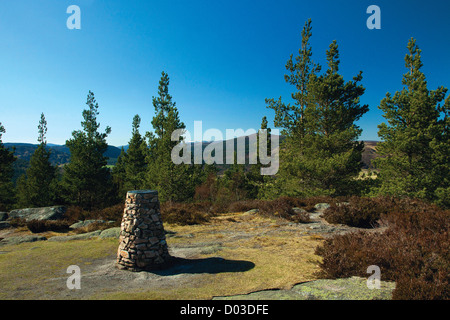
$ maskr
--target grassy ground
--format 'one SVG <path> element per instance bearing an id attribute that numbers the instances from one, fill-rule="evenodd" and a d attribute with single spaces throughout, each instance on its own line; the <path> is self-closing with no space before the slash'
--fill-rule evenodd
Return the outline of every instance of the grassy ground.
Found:
<path id="1" fill-rule="evenodd" d="M 56 242 L 43 241 L 31 243 L 25 243 L 0 247 L 0 288 L 0 299 L 38 299 L 41 294 L 52 294 L 53 285 L 48 280 L 57 277 L 69 277 L 66 273 L 67 267 L 71 265 L 78 265 L 81 267 L 92 264 L 92 261 L 110 256 L 117 248 L 117 239 L 100 239 L 98 240 L 74 241 L 60 243 Z"/>
<path id="2" fill-rule="evenodd" d="M 243 294 L 259 290 L 279 288 L 288 289 L 297 283 L 316 279 L 314 274 L 318 269 L 319 258 L 314 254 L 314 250 L 321 241 L 321 237 L 309 235 L 303 231 L 304 227 L 257 216 L 238 213 L 219 216 L 206 225 L 187 226 L 165 225 L 165 229 L 174 232 L 174 236 L 166 238 L 172 255 L 188 259 L 197 262 L 188 268 L 179 266 L 164 273 L 132 273 L 114 268 L 118 239 L 97 239 L 60 242 L 41 241 L 0 247 L 0 299 L 197 299 L 210 299 L 215 296 Z M 69 265 L 79 265 L 82 271 L 82 289 L 76 292 L 67 289 L 65 285 L 68 275 L 66 271 Z"/>

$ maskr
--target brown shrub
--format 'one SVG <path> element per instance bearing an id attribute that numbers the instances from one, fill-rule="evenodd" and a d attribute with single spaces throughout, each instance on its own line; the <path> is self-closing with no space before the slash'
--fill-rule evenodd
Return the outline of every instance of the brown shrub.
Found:
<path id="1" fill-rule="evenodd" d="M 297 199 L 298 203 L 298 206 L 301 207 L 309 212 L 311 212 L 315 210 L 315 205 L 319 203 L 328 203 L 331 205 L 341 202 L 347 201 L 347 197 L 333 197 L 335 198 L 328 196 L 317 196 L 308 198 L 301 199 Z"/>
<path id="2" fill-rule="evenodd" d="M 230 203 L 227 207 L 227 212 L 245 212 L 250 210 L 259 208 L 261 206 L 262 202 L 261 200 L 240 200 L 242 201 L 238 201 Z"/>
<path id="3" fill-rule="evenodd" d="M 98 219 L 109 220 L 117 222 L 120 222 L 122 219 L 125 207 L 125 203 L 121 203 L 116 205 L 102 209 L 97 212 Z"/>
<path id="4" fill-rule="evenodd" d="M 254 209 L 259 209 L 259 213 L 266 216 L 280 218 L 299 223 L 306 223 L 310 221 L 309 212 L 314 211 L 315 204 L 322 202 L 334 203 L 337 200 L 330 197 L 317 197 L 305 199 L 290 197 L 282 197 L 275 200 L 258 200 L 252 199 L 233 201 L 225 194 L 223 197 L 219 197 L 213 202 L 206 200 L 193 203 L 161 203 L 161 210 L 164 221 L 171 223 L 191 224 L 207 222 L 211 216 L 222 213 L 239 212 L 245 212 Z M 297 207 L 304 210 L 293 209 Z"/>
<path id="5" fill-rule="evenodd" d="M 182 203 L 166 202 L 161 204 L 161 213 L 163 221 L 169 223 L 184 225 L 191 225 L 204 223 L 209 221 L 209 215 L 205 211 L 205 206 L 191 203 Z"/>
<path id="6" fill-rule="evenodd" d="M 382 280 L 396 281 L 397 285 L 393 295 L 393 299 L 450 299 L 450 262 L 449 242 L 450 212 L 419 201 L 412 201 L 405 199 L 385 199 L 381 200 L 392 205 L 382 219 L 387 221 L 388 229 L 383 233 L 375 233 L 361 232 L 339 235 L 327 240 L 316 249 L 316 254 L 322 256 L 323 260 L 320 266 L 322 277 L 338 278 L 353 276 L 367 277 L 366 271 L 368 266 L 373 265 L 380 267 Z"/>
<path id="7" fill-rule="evenodd" d="M 291 221 L 299 223 L 305 223 L 310 222 L 310 218 L 308 213 L 303 211 L 295 210 L 293 208 L 302 206 L 303 204 L 299 199 L 288 197 L 281 197 L 271 201 L 263 201 L 259 207 L 259 213 L 269 216 L 273 216 L 285 219 Z"/>
<path id="8" fill-rule="evenodd" d="M 379 199 L 352 196 L 346 203 L 331 203 L 330 207 L 324 211 L 323 217 L 330 223 L 337 224 L 345 224 L 353 227 L 366 228 L 373 228 L 378 226 L 378 222 L 382 215 L 387 213 L 390 209 L 385 204 L 379 201 Z"/>
<path id="9" fill-rule="evenodd" d="M 330 202 L 330 207 L 325 211 L 323 216 L 329 223 L 350 225 L 348 226 L 363 228 L 373 228 L 379 226 L 380 223 L 394 222 L 393 220 L 398 214 L 409 213 L 424 213 L 433 210 L 439 210 L 438 206 L 418 200 L 406 198 L 380 197 L 373 198 L 352 196 L 345 203 L 339 202 Z"/>
<path id="10" fill-rule="evenodd" d="M 121 223 L 120 222 L 122 218 L 124 210 L 124 204 L 121 203 L 113 206 L 101 209 L 96 209 L 89 211 L 77 206 L 72 206 L 68 207 L 65 216 L 70 222 L 74 222 L 88 220 L 109 220 Z"/>
<path id="11" fill-rule="evenodd" d="M 69 221 L 75 223 L 73 222 L 82 221 L 88 219 L 89 213 L 81 208 L 83 207 L 73 206 L 69 206 L 66 211 L 65 214 L 65 216 Z"/>
<path id="12" fill-rule="evenodd" d="M 195 188 L 195 192 L 194 199 L 198 201 L 210 201 L 214 200 L 217 194 L 216 177 L 215 173 L 210 173 L 204 183 L 200 185 Z"/>
<path id="13" fill-rule="evenodd" d="M 367 277 L 367 268 L 371 265 L 376 265 L 380 267 L 383 279 L 387 279 L 387 274 L 392 271 L 393 260 L 387 256 L 384 252 L 381 252 L 380 242 L 384 239 L 380 233 L 370 234 L 362 231 L 341 235 L 337 235 L 330 239 L 328 239 L 320 246 L 316 248 L 316 254 L 322 256 L 321 271 L 318 275 L 324 278 L 345 278 L 353 276 Z"/>
<path id="14" fill-rule="evenodd" d="M 449 291 L 449 279 L 442 279 L 438 277 L 435 277 L 427 279 L 426 277 L 416 277 L 400 276 L 397 282 L 397 287 L 393 294 L 393 298 L 397 300 L 448 300 L 450 296 Z"/>
<path id="15" fill-rule="evenodd" d="M 68 231 L 69 229 L 70 223 L 66 220 L 32 220 L 27 222 L 26 221 L 26 225 L 29 230 L 33 233 L 39 233 L 49 231 L 61 232 L 62 231 Z"/>
<path id="16" fill-rule="evenodd" d="M 11 226 L 15 228 L 21 227 L 25 227 L 27 223 L 26 219 L 22 218 L 14 218 L 8 221 Z"/>
<path id="17" fill-rule="evenodd" d="M 259 209 L 259 213 L 265 216 L 280 218 L 299 223 L 306 223 L 310 221 L 309 213 L 315 210 L 314 206 L 318 203 L 326 202 L 329 203 L 334 203 L 338 200 L 330 197 L 313 197 L 304 199 L 284 196 L 274 200 L 251 200 L 229 201 L 215 201 L 209 209 L 211 213 L 243 212 L 253 209 Z M 298 210 L 293 208 L 299 208 L 304 210 Z"/>

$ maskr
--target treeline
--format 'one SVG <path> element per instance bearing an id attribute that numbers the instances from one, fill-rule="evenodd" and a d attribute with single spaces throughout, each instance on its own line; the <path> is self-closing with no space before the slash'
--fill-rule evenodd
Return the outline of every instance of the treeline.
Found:
<path id="1" fill-rule="evenodd" d="M 168 91 L 169 77 L 163 71 L 158 90 L 158 96 L 153 99 L 155 114 L 152 123 L 155 132 L 147 132 L 144 137 L 139 133 L 140 117 L 135 115 L 132 125 L 132 135 L 127 152 L 122 149 L 116 165 L 112 170 L 107 166 L 107 157 L 103 156 L 108 147 L 106 140 L 112 129 L 108 125 L 103 133 L 99 131 L 100 123 L 96 120 L 99 113 L 99 107 L 93 92 L 89 92 L 86 103 L 87 107 L 82 113 L 81 130 L 74 131 L 66 144 L 70 151 L 70 161 L 60 169 L 52 165 L 49 160 L 51 151 L 46 145 L 47 122 L 43 113 L 38 126 L 38 139 L 39 145 L 30 159 L 30 166 L 18 180 L 15 187 L 12 183 L 14 152 L 7 149 L 0 142 L 1 170 L 1 187 L 0 210 L 6 210 L 16 207 L 40 207 L 61 204 L 79 207 L 86 211 L 104 208 L 123 202 L 127 190 L 142 189 L 159 189 L 161 201 L 184 201 L 194 197 L 195 187 L 205 180 L 209 171 L 201 166 L 176 166 L 171 161 L 170 152 L 175 143 L 171 141 L 171 134 L 174 129 L 184 128 L 184 124 L 180 121 L 178 111 Z M 5 129 L 0 126 L 0 141 Z"/>
<path id="2" fill-rule="evenodd" d="M 42 113 L 38 128 L 38 140 L 40 144 L 33 155 L 26 173 L 19 178 L 16 186 L 12 183 L 14 152 L 6 149 L 1 141 L 5 128 L 0 124 L 0 211 L 16 207 L 43 206 L 58 204 L 74 205 L 87 210 L 103 208 L 122 202 L 126 191 L 134 189 L 158 189 L 162 202 L 208 201 L 218 205 L 246 199 L 275 199 L 282 196 L 301 197 L 362 195 L 366 196 L 387 195 L 416 198 L 450 207 L 450 151 L 449 126 L 450 96 L 446 98 L 447 88 L 428 89 L 426 78 L 422 70 L 421 52 L 414 39 L 409 40 L 405 60 L 406 72 L 402 78 L 403 89 L 392 94 L 388 92 L 379 107 L 386 121 L 378 126 L 380 140 L 376 150 L 381 156 L 374 162 L 378 173 L 376 179 L 360 177 L 364 144 L 358 140 L 363 130 L 355 124 L 370 108 L 359 101 L 365 90 L 362 84 L 362 71 L 347 81 L 340 73 L 340 54 L 337 42 L 333 41 L 326 52 L 326 67 L 313 61 L 310 40 L 312 34 L 311 19 L 303 27 L 301 44 L 297 57 L 292 55 L 287 62 L 285 79 L 293 88 L 291 104 L 280 99 L 266 99 L 267 108 L 275 112 L 274 126 L 282 129 L 283 140 L 280 146 L 280 167 L 276 176 L 262 176 L 260 172 L 261 164 L 249 165 L 234 164 L 219 174 L 215 165 L 175 165 L 171 159 L 171 151 L 177 143 L 171 140 L 173 130 L 185 128 L 169 90 L 169 76 L 163 71 L 156 96 L 152 99 L 155 113 L 151 123 L 154 132 L 140 133 L 141 120 L 138 114 L 133 118 L 129 150 L 122 150 L 114 169 L 107 168 L 107 159 L 104 155 L 107 145 L 106 140 L 111 131 L 108 126 L 104 132 L 100 132 L 97 120 L 99 106 L 92 92 L 87 95 L 87 107 L 83 112 L 82 129 L 73 132 L 66 144 L 71 154 L 70 162 L 60 170 L 49 163 L 50 151 L 46 146 L 47 123 Z M 263 117 L 260 129 L 269 129 L 267 118 Z"/>

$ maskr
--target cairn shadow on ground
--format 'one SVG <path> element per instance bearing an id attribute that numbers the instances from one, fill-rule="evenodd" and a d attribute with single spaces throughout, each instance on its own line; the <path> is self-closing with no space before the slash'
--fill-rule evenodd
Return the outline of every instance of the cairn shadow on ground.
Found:
<path id="1" fill-rule="evenodd" d="M 219 257 L 215 257 L 195 259 L 189 259 L 177 257 L 173 257 L 167 269 L 156 270 L 150 271 L 153 273 L 162 276 L 170 276 L 182 274 L 201 274 L 203 273 L 214 274 L 230 272 L 244 272 L 252 269 L 256 266 L 253 262 L 242 260 L 230 260 Z"/>

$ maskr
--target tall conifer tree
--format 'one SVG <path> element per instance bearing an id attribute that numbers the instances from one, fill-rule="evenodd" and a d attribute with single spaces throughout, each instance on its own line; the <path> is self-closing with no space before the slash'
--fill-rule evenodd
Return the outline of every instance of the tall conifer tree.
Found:
<path id="1" fill-rule="evenodd" d="M 39 145 L 30 159 L 30 166 L 26 171 L 23 178 L 20 179 L 18 183 L 18 188 L 19 206 L 40 207 L 50 206 L 54 204 L 56 183 L 56 168 L 51 164 L 50 159 L 51 152 L 47 147 L 46 135 L 47 131 L 47 123 L 44 115 L 42 112 L 38 127 L 38 139 Z"/>
<path id="2" fill-rule="evenodd" d="M 326 52 L 328 69 L 324 73 L 319 74 L 321 67 L 311 61 L 312 53 L 309 43 L 311 35 L 311 23 L 309 19 L 304 28 L 302 34 L 302 46 L 296 59 L 297 63 L 293 65 L 292 56 L 285 67 L 292 73 L 285 77 L 286 81 L 295 86 L 296 90 L 291 96 L 295 101 L 294 105 L 284 104 L 280 99 L 277 103 L 272 99 L 268 99 L 268 107 L 275 110 L 275 126 L 283 128 L 282 133 L 287 137 L 280 150 L 280 177 L 276 180 L 283 188 L 285 194 L 292 195 L 330 194 L 337 195 L 351 192 L 353 187 L 352 180 L 360 173 L 363 144 L 357 141 L 361 131 L 355 124 L 368 109 L 368 105 L 360 105 L 360 96 L 366 91 L 359 83 L 362 79 L 362 71 L 351 81 L 345 82 L 342 75 L 338 74 L 340 62 L 338 46 L 335 40 Z"/>
<path id="3" fill-rule="evenodd" d="M 185 125 L 180 119 L 176 103 L 172 101 L 172 97 L 169 93 L 169 78 L 166 72 L 162 72 L 158 90 L 158 96 L 153 98 L 153 105 L 155 109 L 155 115 L 151 121 L 155 132 L 147 132 L 148 144 L 148 151 L 147 158 L 148 168 L 146 176 L 146 184 L 149 188 L 158 190 L 162 201 L 180 201 L 190 199 L 194 196 L 195 186 L 200 183 L 201 176 L 198 168 L 191 165 L 180 164 L 178 165 L 174 164 L 171 158 L 171 151 L 179 143 L 172 140 L 172 133 L 178 129 L 185 130 Z"/>
<path id="4" fill-rule="evenodd" d="M 340 195 L 355 192 L 353 182 L 360 172 L 362 165 L 361 161 L 364 143 L 357 141 L 362 131 L 355 123 L 369 110 L 367 105 L 360 105 L 360 97 L 365 93 L 365 88 L 359 83 L 362 79 L 362 71 L 350 81 L 345 81 L 339 70 L 340 62 L 337 42 L 333 41 L 326 53 L 328 69 L 320 75 L 313 74 L 308 85 L 308 106 L 304 115 L 308 120 L 305 126 L 305 132 L 303 153 L 299 156 L 297 164 L 300 169 L 300 177 L 307 183 L 308 187 L 336 195 Z"/>
<path id="5" fill-rule="evenodd" d="M 284 140 L 280 146 L 280 164 L 279 173 L 276 181 L 279 186 L 275 186 L 273 197 L 276 197 L 282 194 L 294 195 L 298 193 L 298 186 L 297 179 L 291 179 L 297 169 L 293 164 L 299 153 L 303 153 L 303 147 L 305 132 L 305 125 L 307 120 L 305 117 L 305 110 L 307 106 L 308 92 L 308 86 L 311 74 L 321 71 L 321 66 L 313 62 L 312 57 L 312 49 L 310 43 L 310 39 L 312 36 L 312 22 L 309 18 L 302 29 L 301 36 L 302 36 L 301 45 L 298 54 L 295 58 L 291 55 L 285 66 L 288 73 L 284 76 L 287 83 L 293 86 L 296 90 L 290 95 L 295 102 L 287 104 L 283 102 L 281 96 L 278 100 L 272 99 L 266 99 L 267 108 L 273 109 L 275 113 L 274 126 L 282 129 L 280 133 L 284 136 Z"/>
<path id="6" fill-rule="evenodd" d="M 421 51 L 417 45 L 415 39 L 410 39 L 407 47 L 408 53 L 405 57 L 405 66 L 407 70 L 403 77 L 402 83 L 404 88 L 392 95 L 388 92 L 379 107 L 383 112 L 387 123 L 380 124 L 378 133 L 382 141 L 376 149 L 382 157 L 376 159 L 376 165 L 381 171 L 379 177 L 382 183 L 379 191 L 384 194 L 417 197 L 436 201 L 448 206 L 450 202 L 450 117 L 450 97 L 444 100 L 448 89 L 440 86 L 435 90 L 428 90 L 426 78 L 422 70 Z"/>
<path id="7" fill-rule="evenodd" d="M 140 134 L 139 130 L 141 119 L 139 115 L 135 115 L 133 119 L 132 126 L 132 136 L 129 142 L 129 147 L 126 154 L 125 159 L 125 186 L 130 189 L 136 190 L 142 188 L 145 180 L 146 162 L 145 158 L 146 154 L 147 145 L 144 138 Z"/>
<path id="8" fill-rule="evenodd" d="M 106 166 L 107 160 L 104 154 L 108 147 L 106 140 L 112 129 L 108 126 L 103 134 L 99 132 L 100 123 L 97 122 L 98 110 L 99 106 L 93 93 L 90 90 L 86 102 L 88 108 L 82 111 L 83 119 L 81 123 L 83 129 L 72 132 L 72 139 L 66 141 L 66 146 L 68 146 L 71 154 L 70 163 L 64 167 L 64 173 L 62 182 L 64 188 L 66 201 L 84 208 L 89 209 L 106 206 L 111 204 L 113 192 L 110 171 Z"/>
<path id="9" fill-rule="evenodd" d="M 127 192 L 129 191 L 127 187 L 125 186 L 126 174 L 126 157 L 127 155 L 123 147 L 122 147 L 116 163 L 112 170 L 112 177 L 115 188 L 117 192 L 118 198 L 124 200 Z"/>
<path id="10" fill-rule="evenodd" d="M 2 141 L 2 135 L 6 132 L 4 126 L 0 122 L 0 210 L 7 210 L 11 208 L 15 201 L 14 187 L 12 179 L 14 173 L 14 169 L 13 165 L 16 159 L 14 155 L 14 151 L 6 149 Z"/>
<path id="11" fill-rule="evenodd" d="M 313 62 L 312 57 L 312 49 L 310 43 L 310 39 L 312 36 L 312 22 L 310 18 L 305 24 L 301 34 L 302 36 L 301 46 L 299 50 L 299 54 L 295 58 L 291 55 L 285 66 L 288 72 L 285 76 L 285 81 L 295 87 L 296 91 L 293 92 L 291 96 L 295 102 L 292 104 L 286 104 L 282 101 L 281 96 L 278 100 L 270 99 L 266 99 L 269 108 L 275 111 L 274 125 L 283 129 L 282 134 L 288 137 L 293 137 L 297 143 L 302 141 L 304 135 L 305 115 L 305 110 L 307 106 L 308 94 L 308 85 L 310 81 L 310 75 L 321 71 L 321 66 Z"/>

